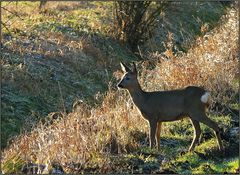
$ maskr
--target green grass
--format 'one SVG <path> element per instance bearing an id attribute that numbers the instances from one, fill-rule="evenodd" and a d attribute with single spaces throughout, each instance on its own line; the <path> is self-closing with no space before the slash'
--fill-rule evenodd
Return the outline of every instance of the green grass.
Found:
<path id="1" fill-rule="evenodd" d="M 71 112 L 74 101 L 81 100 L 93 105 L 101 101 L 96 102 L 95 94 L 102 94 L 108 90 L 109 82 L 113 78 L 111 73 L 117 69 L 116 63 L 120 60 L 129 60 L 134 55 L 127 51 L 118 43 L 109 37 L 107 37 L 107 33 L 110 17 L 108 14 L 112 7 L 112 2 L 89 2 L 84 8 L 84 2 L 78 8 L 72 9 L 71 2 L 67 3 L 58 3 L 62 6 L 52 7 L 55 3 L 49 3 L 49 7 L 45 12 L 39 13 L 38 8 L 39 3 L 28 2 L 8 3 L 2 3 L 11 10 L 18 12 L 22 19 L 7 12 L 3 12 L 3 21 L 7 21 L 12 17 L 13 24 L 8 26 L 8 30 L 3 27 L 4 45 L 5 47 L 2 52 L 3 60 L 2 82 L 3 94 L 2 114 L 3 118 L 2 127 L 3 129 L 1 146 L 6 147 L 8 139 L 19 134 L 26 121 L 31 123 L 23 129 L 30 129 L 40 119 L 44 117 L 50 112 L 68 110 L 66 111 Z M 109 69 L 110 62 L 116 69 Z M 79 42 L 84 41 L 88 40 L 79 47 Z M 60 8 L 71 9 L 65 11 Z M 60 49 L 64 55 L 59 54 Z M 71 45 L 72 40 L 75 44 Z"/>
<path id="2" fill-rule="evenodd" d="M 159 20 L 161 21 L 161 24 L 164 23 L 164 25 L 159 25 L 158 30 L 156 30 L 157 35 L 148 42 L 146 42 L 146 49 L 150 48 L 153 52 L 156 51 L 160 52 L 164 51 L 169 48 L 165 48 L 164 44 L 169 43 L 173 43 L 174 47 L 171 47 L 175 53 L 178 50 L 185 52 L 192 46 L 197 37 L 202 36 L 208 31 L 219 25 L 219 20 L 222 15 L 226 14 L 227 8 L 216 2 L 172 2 L 175 4 L 168 9 Z M 168 39 L 168 33 L 171 33 L 175 36 L 171 39 Z M 201 28 L 207 26 L 205 30 L 202 31 Z"/>
<path id="3" fill-rule="evenodd" d="M 13 24 L 8 26 L 8 30 L 3 27 L 4 45 L 5 47 L 2 53 L 3 61 L 3 92 L 4 96 L 2 105 L 3 129 L 1 147 L 6 147 L 8 139 L 20 133 L 22 127 L 26 124 L 25 119 L 27 115 L 32 124 L 29 128 L 37 121 L 41 118 L 45 117 L 49 112 L 66 110 L 70 112 L 74 101 L 81 100 L 93 105 L 102 101 L 96 101 L 94 94 L 103 93 L 108 90 L 109 83 L 113 78 L 112 73 L 116 70 L 119 60 L 136 60 L 135 56 L 124 48 L 108 34 L 109 30 L 109 25 L 112 21 L 110 14 L 113 6 L 112 2 L 79 2 L 76 8 L 71 6 L 71 2 L 67 3 L 59 3 L 60 5 L 55 7 L 53 3 L 49 3 L 47 10 L 41 13 L 37 11 L 39 3 L 29 2 L 8 3 L 4 2 L 3 5 L 13 11 L 17 11 L 16 6 L 19 11 L 18 12 L 22 19 L 17 16 L 4 11 L 2 20 L 6 22 L 10 17 Z M 15 98 L 23 102 L 20 106 Z M 60 83 L 62 94 L 61 96 L 58 82 Z M 84 43 L 79 48 L 79 41 Z M 76 44 L 70 45 L 72 40 Z M 61 68 L 63 62 L 65 66 Z M 58 51 L 62 51 L 63 55 Z"/>
<path id="4" fill-rule="evenodd" d="M 21 169 L 25 162 L 17 155 L 13 155 L 10 160 L 6 162 L 1 168 L 2 168 L 2 172 L 5 173 L 9 173 L 9 174 L 13 173 L 17 173 L 21 171 Z"/>
<path id="5" fill-rule="evenodd" d="M 178 173 L 183 174 L 213 174 L 217 173 L 222 174 L 226 172 L 227 173 L 235 173 L 236 171 L 239 167 L 239 159 L 237 158 L 232 158 L 228 159 L 224 158 L 220 160 L 217 161 L 202 157 L 204 155 L 198 156 L 200 155 L 193 152 L 190 152 L 183 155 L 180 155 L 173 159 L 169 162 L 163 165 L 162 169 L 169 169 L 173 170 Z M 203 147 L 206 145 L 202 144 L 201 146 Z M 216 158 L 219 155 L 215 154 Z M 209 149 L 209 142 L 208 144 L 207 143 Z M 219 154 L 221 154 L 222 153 L 217 153 Z"/>

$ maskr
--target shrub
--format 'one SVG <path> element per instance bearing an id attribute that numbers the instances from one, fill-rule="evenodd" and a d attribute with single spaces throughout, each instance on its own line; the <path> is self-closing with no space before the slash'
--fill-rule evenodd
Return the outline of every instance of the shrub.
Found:
<path id="1" fill-rule="evenodd" d="M 130 46 L 131 50 L 136 51 L 139 44 L 140 45 L 141 44 L 151 36 L 156 25 L 157 20 L 160 16 L 160 12 L 166 8 L 169 3 L 170 2 L 165 2 L 159 1 L 161 2 L 143 1 L 136 2 L 134 1 L 116 1 L 115 4 L 115 24 L 116 28 L 115 29 L 116 33 L 115 34 L 116 38 L 126 43 Z"/>

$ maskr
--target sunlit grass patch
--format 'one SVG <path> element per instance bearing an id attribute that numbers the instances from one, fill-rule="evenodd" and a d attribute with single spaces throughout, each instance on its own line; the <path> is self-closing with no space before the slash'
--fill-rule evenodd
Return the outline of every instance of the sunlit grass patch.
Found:
<path id="1" fill-rule="evenodd" d="M 218 172 L 220 173 L 224 172 L 229 173 L 237 173 L 237 169 L 239 168 L 239 158 L 235 158 L 231 159 L 226 160 L 226 162 L 222 163 L 220 163 L 213 165 L 213 169 Z"/>
<path id="2" fill-rule="evenodd" d="M 230 159 L 226 159 L 222 158 L 221 160 L 214 161 L 209 159 L 198 153 L 192 152 L 188 152 L 188 153 L 180 155 L 180 154 L 173 160 L 164 164 L 162 168 L 165 169 L 171 169 L 181 174 L 186 174 L 184 173 L 191 174 L 204 174 L 208 173 L 210 174 L 221 173 L 219 174 L 226 173 L 236 173 L 236 172 L 239 167 L 239 160 L 238 158 Z M 215 155 L 216 157 L 219 155 Z"/>
<path id="3" fill-rule="evenodd" d="M 201 163 L 199 157 L 193 153 L 188 153 L 181 155 L 182 154 L 178 154 L 178 156 L 173 159 L 170 160 L 170 161 L 163 164 L 162 165 L 162 169 L 169 169 L 175 171 L 173 172 L 182 173 L 191 173 L 192 168 L 197 166 Z"/>
<path id="4" fill-rule="evenodd" d="M 192 173 L 197 174 L 203 174 L 208 173 L 212 174 L 218 173 L 223 174 L 233 174 L 237 173 L 237 171 L 239 167 L 239 159 L 237 158 L 233 158 L 235 159 L 231 159 L 225 160 L 222 162 L 204 161 L 206 162 L 200 165 L 200 166 L 193 169 Z"/>
<path id="5" fill-rule="evenodd" d="M 2 173 L 6 174 L 4 173 L 6 173 L 10 174 L 8 173 L 20 173 L 23 166 L 25 162 L 24 160 L 19 157 L 19 155 L 12 154 L 14 155 L 8 157 L 10 158 L 8 159 L 3 162 L 3 166 L 1 167 Z"/>
<path id="6" fill-rule="evenodd" d="M 39 3 L 27 2 L 19 2 L 15 4 L 17 5 L 11 4 L 6 5 L 9 11 L 15 12 L 19 15 L 12 14 L 7 11 L 3 10 L 3 22 L 7 21 L 6 25 L 10 31 L 19 31 L 32 32 L 37 29 L 39 31 L 47 30 L 50 31 L 56 30 L 61 31 L 67 31 L 70 33 L 74 33 L 70 29 L 78 30 L 86 32 L 108 33 L 110 29 L 108 26 L 113 21 L 108 14 L 112 12 L 112 2 L 90 2 L 87 6 L 92 8 L 85 8 L 84 2 L 51 2 L 47 2 L 45 11 L 41 13 L 38 9 Z M 8 26 L 9 18 L 15 22 Z M 4 32 L 9 32 L 4 28 L 3 28 Z M 56 22 L 58 21 L 59 27 L 57 27 Z M 70 9 L 75 6 L 76 8 Z M 64 5 L 65 11 L 63 8 Z M 24 12 L 24 14 L 21 13 Z"/>
<path id="7" fill-rule="evenodd" d="M 196 147 L 196 151 L 201 153 L 206 154 L 210 151 L 216 151 L 220 153 L 219 149 L 218 151 L 218 146 L 216 137 L 215 137 L 213 138 L 212 138 L 202 143 L 198 146 Z"/>

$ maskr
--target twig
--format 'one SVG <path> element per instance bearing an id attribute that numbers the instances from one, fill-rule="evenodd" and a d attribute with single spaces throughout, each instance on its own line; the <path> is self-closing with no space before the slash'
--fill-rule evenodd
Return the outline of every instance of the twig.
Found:
<path id="1" fill-rule="evenodd" d="M 25 20 L 19 16 L 21 15 L 18 15 L 16 11 L 14 12 L 11 11 L 4 7 L 1 8 L 12 14 L 16 16 L 22 20 Z"/>
<path id="2" fill-rule="evenodd" d="M 2 2 L 0 2 L 0 49 L 2 49 L 2 44 L 3 46 L 2 41 Z"/>
<path id="3" fill-rule="evenodd" d="M 234 109 L 230 108 L 232 107 L 227 106 L 226 107 L 231 114 L 235 116 L 233 117 L 238 117 L 238 112 L 239 114 L 238 110 Z"/>
<path id="4" fill-rule="evenodd" d="M 143 58 L 143 56 L 140 48 L 139 45 L 137 46 L 139 53 L 139 54 L 141 58 L 142 60 Z"/>
<path id="5" fill-rule="evenodd" d="M 2 6 L 0 7 L 1 9 L 1 13 L 2 11 L 3 10 L 4 10 L 12 14 L 13 15 L 18 17 L 19 19 L 24 20 L 24 19 L 19 16 L 21 15 L 18 15 L 16 11 L 13 12 L 9 10 L 4 6 Z M 8 21 L 10 21 L 13 17 L 9 19 L 6 23 L 2 22 L 2 19 L 0 22 L 2 26 L 3 24 L 3 26 L 10 34 L 11 36 L 12 33 L 7 26 Z M 0 14 L 0 16 L 1 15 L 3 14 Z M 1 30 L 2 32 L 2 27 Z M 2 35 L 1 38 L 2 40 Z"/>
<path id="6" fill-rule="evenodd" d="M 2 24 L 4 28 L 11 34 L 11 32 L 7 26 L 6 24 L 1 21 L 0 20 L 1 26 Z"/>
<path id="7" fill-rule="evenodd" d="M 1 7 L 5 7 L 9 5 L 9 4 L 13 2 L 7 2 L 9 3 L 5 3 L 5 6 L 1 6 Z"/>
<path id="8" fill-rule="evenodd" d="M 60 83 L 58 80 L 58 85 L 61 98 L 63 110 L 64 110 L 64 114 L 66 115 L 66 106 L 65 108 L 63 97 L 61 88 Z"/>

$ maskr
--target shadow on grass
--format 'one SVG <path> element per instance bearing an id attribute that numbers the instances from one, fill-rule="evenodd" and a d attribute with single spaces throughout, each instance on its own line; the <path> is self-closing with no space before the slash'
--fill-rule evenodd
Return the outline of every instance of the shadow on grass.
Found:
<path id="1" fill-rule="evenodd" d="M 131 58 L 131 54 L 126 51 L 115 41 L 102 35 L 94 33 L 89 34 L 85 32 L 76 30 L 70 27 L 67 27 L 59 23 L 52 23 L 50 26 L 43 22 L 41 26 L 36 25 L 34 32 L 26 34 L 20 30 L 14 37 L 7 34 L 3 34 L 3 42 L 2 55 L 3 59 L 2 78 L 2 111 L 2 119 L 1 148 L 6 147 L 9 139 L 19 134 L 24 130 L 29 130 L 42 118 L 46 117 L 48 113 L 56 111 L 71 112 L 73 103 L 77 100 L 82 100 L 91 105 L 101 104 L 101 99 L 96 100 L 95 95 L 99 93 L 103 94 L 108 90 L 109 82 L 112 78 L 112 74 L 116 69 L 118 60 Z M 56 38 L 61 32 L 64 37 L 68 38 L 67 42 L 75 41 L 83 38 L 89 39 L 91 45 L 84 51 L 78 48 L 69 51 L 64 42 L 60 44 L 51 41 L 44 37 L 45 32 L 49 32 L 56 33 Z M 76 36 L 68 37 L 71 32 L 75 32 Z M 96 59 L 103 59 L 101 66 Z M 116 60 L 112 60 L 116 54 L 117 56 Z M 63 53 L 59 52 L 62 48 Z M 44 43 L 47 46 L 43 47 Z"/>

